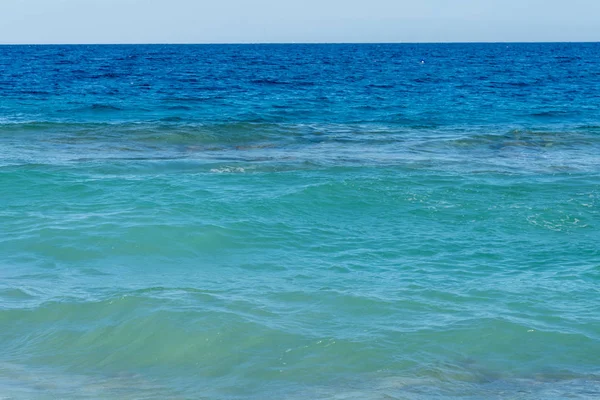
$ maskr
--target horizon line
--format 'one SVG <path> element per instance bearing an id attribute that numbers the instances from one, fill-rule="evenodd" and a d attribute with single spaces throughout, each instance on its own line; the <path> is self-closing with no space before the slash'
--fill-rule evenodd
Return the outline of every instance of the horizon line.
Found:
<path id="1" fill-rule="evenodd" d="M 0 46 L 76 46 L 81 45 L 85 46 L 120 45 L 126 46 L 129 45 L 379 45 L 402 44 L 412 45 L 423 44 L 589 44 L 600 43 L 600 40 L 596 41 L 441 41 L 437 42 L 431 41 L 413 42 L 409 41 L 383 42 L 124 42 L 120 43 L 114 42 L 100 42 L 78 43 L 61 42 L 51 43 L 0 43 Z"/>

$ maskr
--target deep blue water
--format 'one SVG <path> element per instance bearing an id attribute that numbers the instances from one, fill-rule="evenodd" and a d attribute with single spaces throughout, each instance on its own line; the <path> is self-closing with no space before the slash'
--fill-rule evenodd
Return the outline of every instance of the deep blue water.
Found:
<path id="1" fill-rule="evenodd" d="M 600 44 L 584 44 L 312 45 L 208 45 L 189 46 L 167 45 L 137 46 L 2 46 L 0 62 L 2 73 L 0 84 L 3 118 L 8 122 L 50 121 L 55 122 L 166 122 L 193 123 L 240 122 L 344 124 L 375 123 L 396 127 L 469 128 L 482 125 L 520 128 L 593 124 L 598 122 L 599 104 L 598 97 Z"/>
<path id="2" fill-rule="evenodd" d="M 600 44 L 498 44 L 8 46 L 0 46 L 0 399 L 108 398 L 305 399 L 480 399 L 599 398 L 600 389 Z"/>

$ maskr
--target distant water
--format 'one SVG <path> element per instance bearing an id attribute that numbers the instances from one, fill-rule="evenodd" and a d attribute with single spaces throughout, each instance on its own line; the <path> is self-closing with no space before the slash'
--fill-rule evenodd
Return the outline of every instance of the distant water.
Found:
<path id="1" fill-rule="evenodd" d="M 453 399 L 600 399 L 600 44 L 475 44 L 469 45 L 53 46 L 0 46 L 0 399 Z"/>

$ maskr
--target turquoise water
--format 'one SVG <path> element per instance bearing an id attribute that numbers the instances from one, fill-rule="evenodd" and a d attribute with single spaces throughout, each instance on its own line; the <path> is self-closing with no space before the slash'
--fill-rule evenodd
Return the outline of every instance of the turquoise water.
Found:
<path id="1" fill-rule="evenodd" d="M 0 57 L 6 69 L 0 83 L 0 343 L 0 399 L 112 398 L 127 399 L 528 399 L 600 398 L 600 155 L 599 45 L 519 45 L 504 57 L 505 45 L 417 46 L 371 46 L 224 46 L 204 47 L 164 46 L 1 48 Z M 243 64 L 229 82 L 214 78 L 233 63 Z M 91 75 L 72 80 L 64 65 Z M 17 76 L 29 62 L 37 75 Z M 385 61 L 383 71 L 374 78 L 368 72 Z M 134 87 L 138 79 L 150 79 L 148 86 Z M 534 71 L 522 61 L 543 65 Z M 80 57 L 70 64 L 59 60 Z"/>

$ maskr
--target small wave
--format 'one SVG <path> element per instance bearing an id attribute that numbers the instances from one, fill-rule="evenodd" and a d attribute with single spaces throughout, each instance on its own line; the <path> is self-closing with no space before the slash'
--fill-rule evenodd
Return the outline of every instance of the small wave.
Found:
<path id="1" fill-rule="evenodd" d="M 161 121 L 166 122 L 179 122 L 183 121 L 183 118 L 176 116 L 171 116 L 167 117 L 161 118 Z"/>
<path id="2" fill-rule="evenodd" d="M 538 118 L 561 118 L 574 116 L 577 114 L 576 113 L 568 111 L 543 111 L 539 112 L 531 113 L 530 116 Z"/>
<path id="3" fill-rule="evenodd" d="M 90 110 L 101 111 L 122 111 L 123 109 L 116 106 L 105 104 L 101 104 L 97 103 L 88 108 L 92 109 Z"/>
<path id="4" fill-rule="evenodd" d="M 316 83 L 311 81 L 299 81 L 292 83 L 296 86 L 305 87 L 309 87 L 316 86 Z"/>
<path id="5" fill-rule="evenodd" d="M 200 91 L 221 91 L 228 88 L 220 86 L 203 86 L 201 87 L 197 87 L 196 89 Z"/>
<path id="6" fill-rule="evenodd" d="M 577 127 L 582 130 L 600 130 L 600 125 L 583 125 L 581 126 Z"/>
<path id="7" fill-rule="evenodd" d="M 527 216 L 527 222 L 534 226 L 556 232 L 569 231 L 576 229 L 581 229 L 590 228 L 590 225 L 584 221 L 576 217 L 567 215 L 556 216 L 552 217 L 552 216 L 536 214 L 536 215 Z"/>
<path id="8" fill-rule="evenodd" d="M 21 94 L 37 96 L 46 96 L 51 95 L 51 93 L 47 91 L 31 90 L 24 90 L 20 92 Z"/>
<path id="9" fill-rule="evenodd" d="M 261 85 L 289 85 L 293 83 L 289 82 L 272 79 L 267 78 L 265 79 L 260 79 L 252 80 L 251 83 Z"/>
<path id="10" fill-rule="evenodd" d="M 178 83 L 179 82 L 186 83 L 195 83 L 199 82 L 198 78 L 177 78 Z"/>
<path id="11" fill-rule="evenodd" d="M 395 85 L 391 84 L 370 84 L 366 86 L 369 88 L 375 88 L 390 89 L 395 87 Z"/>
<path id="12" fill-rule="evenodd" d="M 28 120 L 24 121 L 20 120 L 4 119 L 4 120 L 0 118 L 0 125 L 1 129 L 28 130 L 56 130 L 60 131 L 85 129 L 102 128 L 102 127 L 115 126 L 116 124 L 107 122 L 70 122 L 48 121 L 44 121 Z M 124 127 L 135 126 L 132 124 L 117 124 Z"/>
<path id="13" fill-rule="evenodd" d="M 94 78 L 106 78 L 113 79 L 118 78 L 124 76 L 123 74 L 116 73 L 112 72 L 108 72 L 108 73 L 101 74 L 93 77 Z"/>
<path id="14" fill-rule="evenodd" d="M 510 87 L 517 88 L 522 88 L 526 87 L 531 86 L 531 83 L 525 82 L 491 82 L 488 86 L 492 88 L 512 88 Z"/>
<path id="15" fill-rule="evenodd" d="M 419 78 L 413 79 L 413 82 L 418 83 L 438 83 L 442 82 L 442 79 L 438 78 L 428 77 L 422 77 L 424 78 Z"/>
<path id="16" fill-rule="evenodd" d="M 69 108 L 58 109 L 56 112 L 63 114 L 82 113 L 87 113 L 91 112 L 96 113 L 108 113 L 120 111 L 125 110 L 120 107 L 108 104 L 94 103 L 96 104 L 82 106 L 68 109 Z"/>
<path id="17" fill-rule="evenodd" d="M 178 102 L 187 103 L 203 103 L 209 101 L 215 97 L 171 97 L 163 99 L 163 102 L 168 103 L 180 103 Z M 184 107 L 186 106 L 181 106 Z"/>
<path id="18" fill-rule="evenodd" d="M 219 168 L 214 168 L 209 171 L 212 173 L 216 173 L 221 174 L 225 173 L 229 174 L 234 173 L 245 173 L 247 169 L 240 167 L 223 167 Z"/>
<path id="19" fill-rule="evenodd" d="M 35 298 L 35 296 L 22 289 L 16 288 L 9 288 L 7 289 L 0 289 L 0 298 L 2 298 L 6 301 L 7 300 L 16 300 L 21 301 L 33 299 Z"/>

